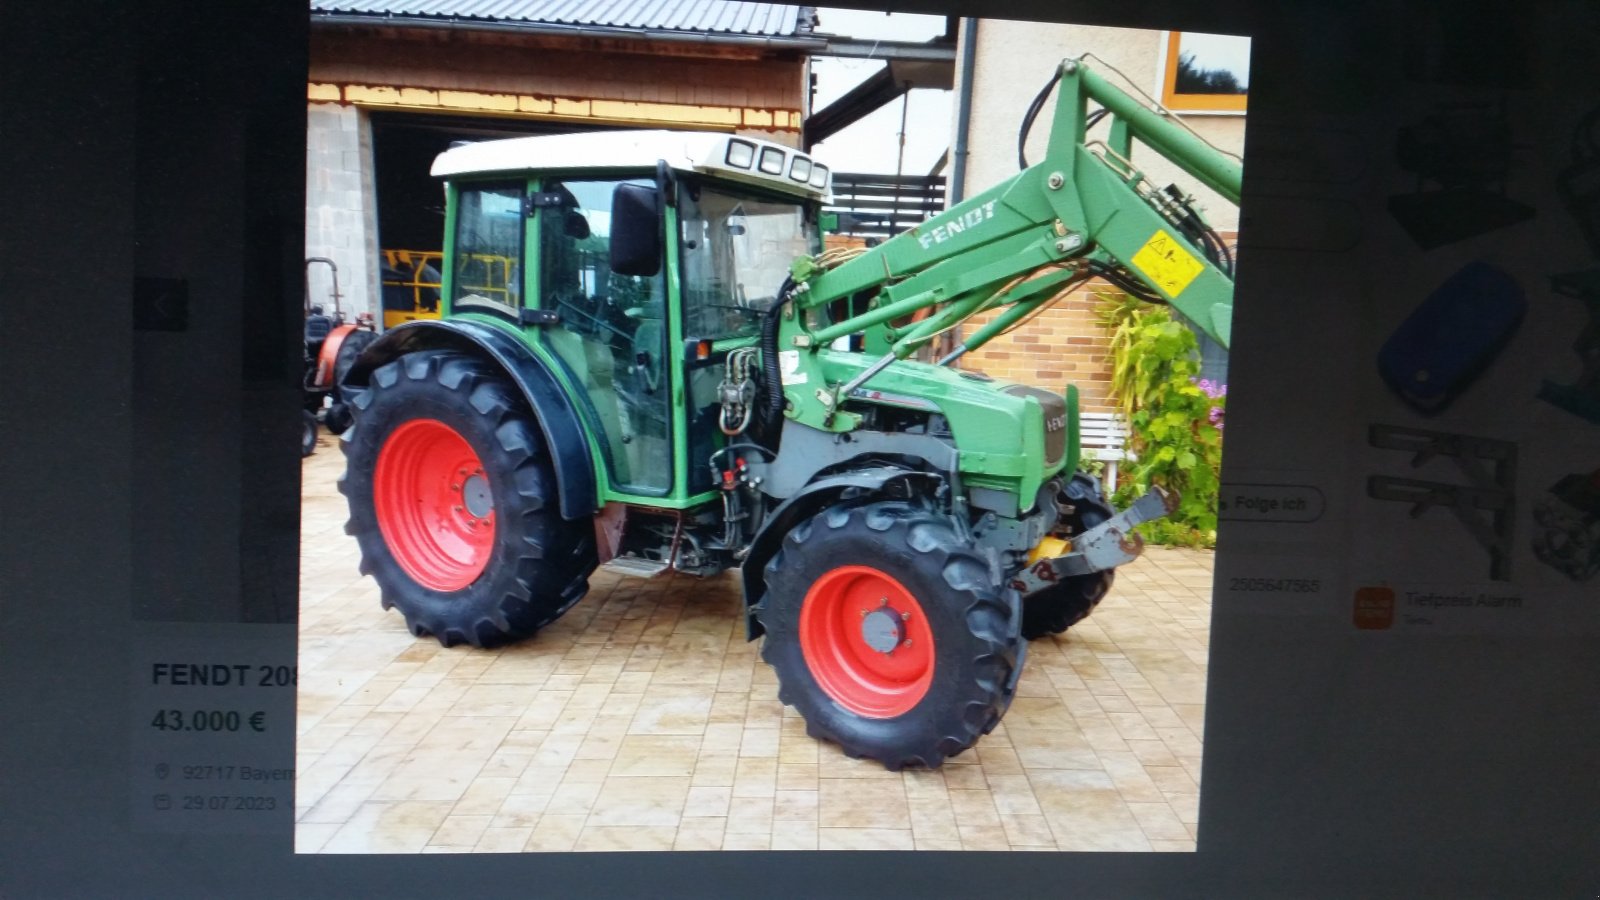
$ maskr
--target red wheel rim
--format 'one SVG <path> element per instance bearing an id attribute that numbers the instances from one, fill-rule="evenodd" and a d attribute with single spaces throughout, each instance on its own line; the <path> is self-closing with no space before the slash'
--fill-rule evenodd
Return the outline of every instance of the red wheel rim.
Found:
<path id="1" fill-rule="evenodd" d="M 379 452 L 374 474 L 374 502 L 379 528 L 396 562 L 419 584 L 438 591 L 455 591 L 470 585 L 485 570 L 493 549 L 496 524 L 487 478 L 478 455 L 458 432 L 436 419 L 416 419 L 395 428 Z"/>
<path id="2" fill-rule="evenodd" d="M 847 710 L 869 718 L 889 718 L 909 712 L 922 700 L 931 685 L 935 666 L 935 650 L 932 632 L 920 604 L 904 586 L 887 574 L 869 566 L 842 566 L 825 573 L 811 586 L 802 605 L 799 627 L 801 650 L 811 674 L 830 697 Z"/>

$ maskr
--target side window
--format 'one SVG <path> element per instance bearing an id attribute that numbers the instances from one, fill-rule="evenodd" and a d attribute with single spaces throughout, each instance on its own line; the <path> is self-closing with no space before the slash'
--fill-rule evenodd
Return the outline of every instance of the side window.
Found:
<path id="1" fill-rule="evenodd" d="M 669 400 L 671 389 L 667 366 L 667 328 L 664 275 L 646 277 L 617 274 L 611 270 L 611 225 L 613 193 L 620 181 L 546 181 L 541 192 L 561 197 L 560 204 L 540 208 L 539 271 L 540 308 L 560 312 L 560 325 L 540 332 L 579 384 L 603 429 L 612 483 L 632 491 L 659 494 L 670 490 L 673 474 Z"/>
<path id="2" fill-rule="evenodd" d="M 459 190 L 454 251 L 454 275 L 450 297 L 453 308 L 458 311 L 489 311 L 516 315 L 521 305 L 520 268 L 525 222 L 523 207 L 524 188 L 519 184 L 488 186 L 465 186 Z"/>

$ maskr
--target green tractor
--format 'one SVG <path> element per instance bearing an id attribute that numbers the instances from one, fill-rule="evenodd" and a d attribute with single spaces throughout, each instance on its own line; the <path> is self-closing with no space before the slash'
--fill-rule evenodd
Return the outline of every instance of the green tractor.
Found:
<path id="1" fill-rule="evenodd" d="M 1059 84 L 1048 154 L 1013 178 L 870 250 L 822 253 L 819 227 L 830 171 L 801 152 L 740 136 L 664 131 L 534 137 L 456 146 L 434 162 L 447 196 L 442 318 L 392 328 L 365 350 L 342 384 L 356 415 L 343 443 L 348 469 L 341 483 L 366 572 L 415 634 L 487 648 L 530 636 L 579 602 L 596 567 L 644 578 L 672 570 L 706 576 L 740 569 L 748 634 L 778 674 L 780 699 L 803 714 L 811 734 L 890 767 L 937 766 L 995 728 L 1015 692 L 1027 640 L 1062 631 L 1089 614 L 1110 587 L 1114 570 L 1142 551 L 1132 526 L 1167 513 L 1176 499 L 1157 490 L 1118 513 L 1078 466 L 1077 395 L 1012 384 L 949 364 L 1092 277 L 1173 308 L 1226 346 L 1231 312 L 1232 258 L 1182 190 L 1153 188 L 1131 161 L 1134 139 L 1236 203 L 1241 169 L 1170 117 L 1107 83 L 1082 60 L 1066 60 L 1034 104 L 1029 124 Z M 991 309 L 1000 312 L 936 362 L 912 359 L 936 337 Z M 1110 119 L 1104 140 L 1086 134 L 1100 119 Z"/>

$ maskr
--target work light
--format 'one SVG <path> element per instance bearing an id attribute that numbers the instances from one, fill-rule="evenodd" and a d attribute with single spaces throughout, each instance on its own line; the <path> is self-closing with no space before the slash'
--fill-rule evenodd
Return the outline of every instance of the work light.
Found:
<path id="1" fill-rule="evenodd" d="M 731 167 L 749 169 L 753 161 L 755 149 L 754 145 L 746 142 L 735 140 L 730 140 L 727 147 L 726 156 L 726 163 Z"/>

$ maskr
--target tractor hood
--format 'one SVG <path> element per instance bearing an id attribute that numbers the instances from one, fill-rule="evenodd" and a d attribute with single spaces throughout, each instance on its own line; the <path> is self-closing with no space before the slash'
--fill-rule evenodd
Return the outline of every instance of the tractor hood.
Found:
<path id="1" fill-rule="evenodd" d="M 841 402 L 841 411 L 862 403 L 928 410 L 946 417 L 959 450 L 959 469 L 966 484 L 1015 494 L 1026 508 L 1044 481 L 1057 472 L 1076 466 L 1078 456 L 1076 391 L 1070 388 L 1065 396 L 972 372 L 910 361 L 892 363 Z M 874 362 L 860 354 L 822 349 L 816 352 L 814 364 L 827 384 L 847 383 Z M 805 387 L 789 383 L 788 390 Z"/>

